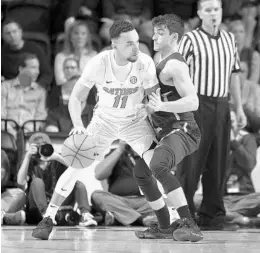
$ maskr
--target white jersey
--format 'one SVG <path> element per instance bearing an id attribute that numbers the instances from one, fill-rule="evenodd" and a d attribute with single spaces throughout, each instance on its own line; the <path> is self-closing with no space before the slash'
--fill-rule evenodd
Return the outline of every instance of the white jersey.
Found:
<path id="1" fill-rule="evenodd" d="M 96 85 L 98 92 L 98 100 L 95 112 L 105 117 L 120 119 L 130 117 L 136 114 L 137 110 L 137 106 L 141 104 L 145 95 L 145 90 L 152 88 L 158 83 L 156 76 L 156 69 L 154 64 L 152 58 L 147 55 L 140 52 L 138 59 L 136 62 L 130 64 L 129 74 L 125 80 L 123 81 L 118 80 L 112 68 L 112 59 L 114 51 L 112 50 L 107 50 L 102 52 L 93 58 L 86 66 L 81 77 L 83 82 L 88 88 L 92 88 L 93 85 Z"/>

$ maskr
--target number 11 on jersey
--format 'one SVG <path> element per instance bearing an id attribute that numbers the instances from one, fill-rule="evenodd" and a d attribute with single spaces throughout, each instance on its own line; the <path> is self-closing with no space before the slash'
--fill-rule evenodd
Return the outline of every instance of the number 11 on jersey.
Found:
<path id="1" fill-rule="evenodd" d="M 126 107 L 127 99 L 128 101 L 128 96 L 124 96 L 118 95 L 113 99 L 115 100 L 113 106 L 113 107 L 118 108 L 120 102 L 121 100 L 121 103 L 120 108 L 124 108 Z"/>

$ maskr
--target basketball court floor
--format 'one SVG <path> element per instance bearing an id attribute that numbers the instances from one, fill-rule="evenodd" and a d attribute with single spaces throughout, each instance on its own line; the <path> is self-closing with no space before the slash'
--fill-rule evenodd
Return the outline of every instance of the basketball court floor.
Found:
<path id="1" fill-rule="evenodd" d="M 46 253 L 63 252 L 106 253 L 165 253 L 241 253 L 260 253 L 260 229 L 241 230 L 234 232 L 222 232 L 212 231 L 204 232 L 204 240 L 196 243 L 184 242 L 178 242 L 170 240 L 141 240 L 135 237 L 133 227 L 108 227 L 88 228 L 66 227 L 55 227 L 54 231 L 51 235 L 51 239 L 48 241 L 37 240 L 31 237 L 32 227 L 28 226 L 3 226 L 1 229 L 1 247 L 2 253 Z"/>

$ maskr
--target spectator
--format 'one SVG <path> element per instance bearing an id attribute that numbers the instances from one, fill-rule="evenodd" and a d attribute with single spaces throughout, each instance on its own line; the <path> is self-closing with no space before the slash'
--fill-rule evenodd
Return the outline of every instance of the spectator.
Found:
<path id="1" fill-rule="evenodd" d="M 247 130 L 253 133 L 257 133 L 260 129 L 260 88 L 259 84 L 256 83 L 252 81 L 247 80 L 248 72 L 248 66 L 245 62 L 241 62 L 241 72 L 240 78 L 242 87 L 241 92 L 242 102 L 245 113 L 247 117 Z"/>
<path id="2" fill-rule="evenodd" d="M 74 86 L 76 82 L 79 77 L 79 67 L 77 59 L 73 58 L 67 58 L 63 64 L 63 69 L 65 77 L 68 81 L 61 86 L 57 86 L 52 92 L 51 99 L 58 98 L 54 100 L 59 100 L 59 102 L 54 109 L 50 110 L 48 116 L 46 120 L 46 126 L 45 130 L 49 132 L 60 132 L 68 134 L 73 127 L 68 108 L 68 103 L 70 95 Z M 85 126 L 87 126 L 92 118 L 94 105 L 88 104 L 86 99 L 84 106 L 82 105 L 83 110 L 82 113 L 82 119 Z M 90 100 L 91 96 L 95 96 L 94 89 L 91 89 Z"/>
<path id="3" fill-rule="evenodd" d="M 56 55 L 55 60 L 54 66 L 55 78 L 57 85 L 63 85 L 67 80 L 65 76 L 63 68 L 63 64 L 66 58 L 70 57 L 74 57 L 78 59 L 80 72 L 81 73 L 89 60 L 98 53 L 92 48 L 92 38 L 88 26 L 85 22 L 81 21 L 75 21 L 68 29 L 66 32 L 66 36 L 64 44 L 64 50 Z"/>
<path id="4" fill-rule="evenodd" d="M 15 120 L 21 127 L 27 120 L 43 120 L 46 118 L 47 114 L 45 106 L 46 90 L 39 85 L 36 81 L 40 73 L 40 64 L 37 56 L 29 53 L 24 53 L 21 61 L 18 66 L 19 71 L 19 75 L 15 79 L 7 80 L 2 82 L 1 91 L 1 117 L 4 119 L 10 119 Z M 12 124 L 8 124 L 8 131 L 16 137 L 16 130 Z M 27 126 L 26 131 L 32 131 L 31 126 Z"/>
<path id="5" fill-rule="evenodd" d="M 67 18 L 65 22 L 65 27 L 68 27 L 71 23 L 75 22 L 76 18 L 80 17 L 86 21 L 92 33 L 96 34 L 98 31 L 99 26 L 100 10 L 100 0 L 75 0 L 73 1 L 69 1 L 67 8 L 68 10 Z"/>
<path id="6" fill-rule="evenodd" d="M 151 19 L 153 15 L 153 0 L 123 0 L 119 1 L 115 0 L 103 0 L 102 3 L 103 19 L 104 23 L 101 27 L 100 32 L 101 39 L 102 38 L 107 46 L 109 42 L 109 30 L 115 20 L 119 20 L 120 19 L 125 20 L 129 20 L 135 27 L 138 30 L 140 37 L 147 37 L 152 38 L 153 30 L 152 26 Z"/>
<path id="7" fill-rule="evenodd" d="M 226 196 L 224 196 L 224 203 L 226 211 L 226 218 L 229 222 L 244 226 L 260 226 L 260 218 L 255 217 L 260 213 L 260 193 L 256 193 L 251 178 L 251 173 L 256 165 L 257 144 L 254 135 L 242 129 L 238 129 L 235 112 L 231 111 L 231 121 L 232 125 L 231 132 L 231 148 L 229 158 L 229 165 L 226 174 Z M 201 195 L 196 195 L 195 198 L 196 206 L 200 205 Z"/>
<path id="8" fill-rule="evenodd" d="M 25 215 L 24 211 L 21 210 L 25 204 L 25 194 L 19 189 L 8 189 L 8 185 L 7 184 L 10 174 L 11 169 L 10 167 L 10 163 L 7 155 L 4 150 L 1 150 L 1 224 L 12 225 L 21 225 L 25 223 Z"/>
<path id="9" fill-rule="evenodd" d="M 37 79 L 37 83 L 38 83 L 43 87 L 47 89 L 51 85 L 53 76 L 50 64 L 47 57 L 42 50 L 42 49 L 32 42 L 27 41 L 23 40 L 22 35 L 23 32 L 22 29 L 18 23 L 10 20 L 11 21 L 5 21 L 2 26 L 4 44 L 2 46 L 1 64 L 2 68 L 1 72 L 2 78 L 7 80 L 15 78 L 18 75 L 20 62 L 23 57 L 24 53 L 31 53 L 36 55 L 40 64 L 40 74 Z"/>
<path id="10" fill-rule="evenodd" d="M 29 142 L 30 145 L 24 157 L 24 159 L 18 172 L 17 181 L 18 186 L 28 194 L 27 201 L 26 220 L 28 224 L 35 224 L 39 222 L 44 214 L 48 205 L 49 200 L 52 195 L 55 185 L 59 177 L 66 169 L 66 165 L 61 155 L 60 155 L 53 150 L 49 136 L 43 133 L 35 133 L 30 137 Z M 70 202 L 69 199 L 78 203 L 81 214 L 81 218 L 80 225 L 85 226 L 96 225 L 96 221 L 88 218 L 93 216 L 89 213 L 90 207 L 88 203 L 86 188 L 82 183 L 78 181 L 75 186 L 74 190 L 64 204 Z"/>
<path id="11" fill-rule="evenodd" d="M 230 23 L 230 30 L 235 36 L 237 44 L 237 46 L 241 61 L 246 62 L 248 70 L 248 74 L 247 79 L 254 82 L 254 83 L 258 83 L 260 76 L 260 54 L 256 51 L 251 48 L 253 47 L 246 47 L 246 40 L 247 40 L 244 22 L 241 20 L 237 20 Z"/>
<path id="12" fill-rule="evenodd" d="M 114 143 L 113 147 L 103 161 L 96 166 L 95 173 L 97 180 L 107 180 L 108 186 L 108 191 L 95 191 L 92 195 L 92 204 L 94 209 L 105 214 L 105 225 L 113 225 L 117 222 L 123 225 L 140 225 L 149 226 L 149 222 L 156 222 L 155 216 L 151 215 L 153 211 L 146 199 L 141 195 L 133 175 L 133 170 L 135 166 L 147 166 L 144 161 L 131 150 L 130 147 L 125 144 L 125 142 L 119 141 L 116 146 Z"/>

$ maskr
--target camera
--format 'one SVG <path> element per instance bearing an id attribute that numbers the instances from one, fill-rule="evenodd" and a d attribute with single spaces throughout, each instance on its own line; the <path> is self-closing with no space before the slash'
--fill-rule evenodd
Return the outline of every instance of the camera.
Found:
<path id="1" fill-rule="evenodd" d="M 53 154 L 54 150 L 53 146 L 50 144 L 43 144 L 38 146 L 37 145 L 37 150 L 38 150 L 37 154 L 35 156 L 36 158 L 40 158 L 42 156 L 46 157 L 50 157 Z"/>

